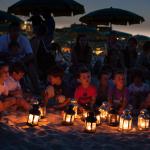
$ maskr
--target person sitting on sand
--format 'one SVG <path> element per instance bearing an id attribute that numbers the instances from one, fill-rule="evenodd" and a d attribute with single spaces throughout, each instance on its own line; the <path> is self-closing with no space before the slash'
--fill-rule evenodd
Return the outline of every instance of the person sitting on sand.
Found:
<path id="1" fill-rule="evenodd" d="M 143 109 L 148 109 L 150 113 L 150 91 L 147 95 L 147 96 L 143 102 L 142 102 L 140 106 L 140 110 Z"/>
<path id="2" fill-rule="evenodd" d="M 30 105 L 23 99 L 22 100 L 19 96 L 19 98 L 14 95 L 12 96 L 6 83 L 4 82 L 9 79 L 9 66 L 4 62 L 0 62 L 0 112 L 2 112 L 8 109 L 12 106 L 17 105 L 15 106 L 23 108 L 26 112 L 27 111 L 30 109 Z"/>
<path id="3" fill-rule="evenodd" d="M 46 106 L 51 108 L 55 110 L 61 110 L 65 108 L 69 103 L 70 102 L 69 100 L 70 96 L 69 89 L 66 87 L 68 87 L 63 80 L 63 71 L 60 67 L 56 66 L 52 68 L 48 74 L 48 80 L 50 83 L 49 87 L 48 85 L 45 91 L 44 92 L 44 102 Z"/>
<path id="4" fill-rule="evenodd" d="M 86 68 L 82 68 L 79 72 L 79 74 L 78 78 L 80 82 L 80 85 L 76 88 L 74 96 L 76 100 L 77 98 L 78 104 L 82 107 L 86 107 L 84 106 L 88 105 L 92 108 L 95 103 L 96 99 L 97 92 L 96 91 L 96 87 L 91 84 L 91 75 L 90 71 Z"/>
<path id="5" fill-rule="evenodd" d="M 5 85 L 7 86 L 9 93 L 9 95 L 16 97 L 20 97 L 23 98 L 24 96 L 23 97 L 23 92 L 20 84 L 20 80 L 24 77 L 25 72 L 24 68 L 22 64 L 18 62 L 19 63 L 16 63 L 12 65 L 11 65 L 9 73 L 10 73 L 10 75 L 6 81 L 5 80 Z"/>
<path id="6" fill-rule="evenodd" d="M 109 103 L 116 107 L 116 110 L 117 108 L 119 114 L 121 114 L 126 107 L 128 103 L 129 98 L 129 94 L 128 90 L 125 85 L 125 76 L 124 72 L 120 71 L 116 71 L 113 76 L 114 82 L 114 87 L 109 89 L 108 99 Z"/>
<path id="7" fill-rule="evenodd" d="M 103 101 L 107 101 L 108 96 L 108 92 L 110 85 L 109 79 L 110 75 L 110 73 L 106 71 L 102 71 L 99 76 L 99 84 L 98 88 L 97 93 L 96 105 L 100 106 L 101 105 Z"/>
<path id="8" fill-rule="evenodd" d="M 150 90 L 149 85 L 145 83 L 144 84 L 143 72 L 140 70 L 135 70 L 133 74 L 132 80 L 133 82 L 129 85 L 128 89 L 129 89 L 130 98 L 130 102 L 133 106 L 134 109 L 139 109 L 139 108 L 141 104 L 145 99 L 147 95 Z"/>

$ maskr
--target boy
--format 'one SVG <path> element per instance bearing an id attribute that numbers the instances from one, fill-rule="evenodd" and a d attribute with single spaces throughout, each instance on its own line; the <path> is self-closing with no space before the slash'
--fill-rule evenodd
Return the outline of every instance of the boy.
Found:
<path id="1" fill-rule="evenodd" d="M 70 95 L 69 90 L 63 81 L 63 70 L 60 68 L 56 66 L 57 67 L 52 68 L 48 74 L 48 80 L 50 83 L 50 84 L 46 89 L 44 92 L 44 99 L 45 105 L 49 107 L 50 105 L 51 109 L 52 110 L 56 110 L 54 109 L 59 110 L 64 109 L 69 102 Z"/>
<path id="2" fill-rule="evenodd" d="M 124 72 L 120 71 L 118 71 L 114 73 L 114 78 L 113 76 L 114 82 L 114 87 L 110 89 L 109 90 L 108 99 L 109 103 L 114 105 L 118 111 L 119 114 L 121 114 L 126 107 L 127 106 L 129 97 L 128 90 L 125 86 L 125 76 Z"/>
<path id="3" fill-rule="evenodd" d="M 6 79 L 7 81 L 9 77 L 9 66 L 4 62 L 0 62 L 0 112 L 4 111 L 14 105 L 16 105 L 23 108 L 26 112 L 27 111 L 30 109 L 30 105 L 23 99 L 13 96 L 12 97 L 9 91 L 9 87 L 8 89 L 6 82 L 5 84 Z"/>
<path id="4" fill-rule="evenodd" d="M 106 71 L 102 71 L 99 76 L 99 84 L 97 94 L 96 105 L 100 106 L 101 105 L 103 101 L 107 101 L 108 97 L 108 92 L 110 85 L 109 79 L 110 77 L 110 73 Z"/>
<path id="5" fill-rule="evenodd" d="M 78 76 L 80 83 L 80 85 L 76 88 L 74 97 L 76 98 L 74 99 L 77 99 L 79 106 L 80 104 L 82 108 L 83 107 L 87 105 L 89 105 L 91 107 L 95 104 L 96 98 L 96 88 L 92 85 L 91 84 L 91 74 L 89 70 L 85 68 L 84 68 L 82 69 L 81 69 L 79 73 L 79 78 Z"/>
<path id="6" fill-rule="evenodd" d="M 20 80 L 24 77 L 24 73 L 25 71 L 23 65 L 19 63 L 16 63 L 12 65 L 9 72 L 10 72 L 10 75 L 6 81 L 5 80 L 5 85 L 7 86 L 9 93 L 9 95 L 16 97 L 23 97 L 23 92 L 20 84 Z"/>
<path id="7" fill-rule="evenodd" d="M 128 88 L 129 90 L 130 97 L 130 101 L 135 109 L 139 109 L 140 106 L 146 98 L 147 95 L 150 91 L 149 85 L 144 82 L 144 79 L 142 70 L 137 69 L 135 70 L 134 71 L 132 78 L 132 82 L 129 86 Z"/>

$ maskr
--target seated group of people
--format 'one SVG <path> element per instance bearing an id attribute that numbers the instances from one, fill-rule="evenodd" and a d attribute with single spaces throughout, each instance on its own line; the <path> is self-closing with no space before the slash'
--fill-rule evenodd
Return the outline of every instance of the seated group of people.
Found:
<path id="1" fill-rule="evenodd" d="M 130 103 L 132 105 L 134 110 L 138 111 L 143 108 L 150 108 L 150 89 L 148 85 L 144 81 L 140 70 L 136 70 L 133 76 L 132 83 L 126 88 L 126 76 L 124 72 L 120 71 L 115 71 L 113 74 L 112 79 L 109 72 L 105 69 L 102 70 L 99 76 L 99 86 L 97 87 L 91 83 L 91 72 L 85 67 L 80 67 L 78 74 L 76 81 L 77 81 L 76 87 L 74 89 L 68 84 L 67 84 L 63 77 L 64 77 L 64 73 L 62 68 L 55 66 L 49 70 L 48 76 L 47 78 L 49 83 L 47 87 L 43 90 L 42 95 L 42 101 L 51 111 L 64 110 L 70 103 L 71 98 L 77 99 L 78 104 L 81 109 L 88 105 L 91 109 L 95 107 L 99 107 L 103 101 L 107 101 L 117 109 L 120 115 L 126 107 L 127 108 Z M 1 99 L 0 104 L 0 112 L 4 112 L 10 108 L 21 108 L 28 112 L 30 108 L 31 110 L 31 105 L 26 98 L 25 94 L 21 87 L 20 82 L 23 77 L 25 73 L 24 68 L 21 63 L 15 63 L 9 67 L 8 63 L 0 62 L 0 95 Z"/>
<path id="2" fill-rule="evenodd" d="M 44 92 L 44 100 L 45 102 L 51 109 L 56 110 L 60 109 L 61 110 L 65 108 L 70 102 L 70 98 L 74 98 L 77 99 L 78 105 L 82 108 L 83 106 L 83 108 L 89 104 L 90 108 L 98 107 L 103 103 L 101 102 L 106 101 L 117 109 L 119 114 L 121 114 L 125 108 L 126 109 L 129 105 L 132 105 L 133 109 L 134 110 L 138 112 L 140 109 L 145 108 L 149 108 L 150 104 L 150 98 L 149 100 L 150 94 L 150 89 L 148 84 L 144 83 L 143 77 L 140 69 L 135 70 L 132 76 L 132 81 L 127 88 L 126 83 L 126 74 L 122 71 L 114 71 L 112 78 L 110 72 L 106 71 L 108 69 L 103 69 L 100 74 L 99 77 L 99 85 L 97 88 L 93 83 L 92 85 L 91 77 L 92 79 L 91 72 L 85 67 L 81 68 L 78 73 L 76 81 L 77 82 L 76 87 L 72 88 L 71 88 L 70 84 L 66 85 L 64 80 L 63 79 L 63 72 L 60 68 L 56 67 L 52 69 L 51 70 L 48 76 L 49 84 Z"/>

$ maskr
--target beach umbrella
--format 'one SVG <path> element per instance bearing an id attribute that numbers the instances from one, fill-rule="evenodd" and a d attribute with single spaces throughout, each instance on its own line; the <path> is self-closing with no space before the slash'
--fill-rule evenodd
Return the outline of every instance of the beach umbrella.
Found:
<path id="1" fill-rule="evenodd" d="M 10 13 L 0 10 L 0 23 L 6 23 L 17 22 L 21 22 L 19 23 L 23 22 L 21 19 L 16 16 L 10 14 Z"/>
<path id="2" fill-rule="evenodd" d="M 141 24 L 139 23 L 144 22 L 144 18 L 132 12 L 116 8 L 111 8 L 113 7 L 109 8 L 108 8 L 94 11 L 80 18 L 80 21 L 89 25 L 107 25 L 111 24 L 120 25 L 125 25 L 130 24 L 128 25 L 135 24 Z"/>
<path id="3" fill-rule="evenodd" d="M 34 13 L 34 12 L 38 13 L 42 13 L 45 12 L 53 14 L 55 16 L 68 16 L 82 14 L 85 12 L 84 7 L 84 6 L 80 4 L 73 0 L 20 0 L 20 1 L 14 4 L 8 8 L 8 12 L 10 12 L 16 14 L 16 15 L 29 16 L 29 15 Z"/>
<path id="4" fill-rule="evenodd" d="M 145 42 L 143 41 L 149 41 L 150 39 L 150 37 L 142 35 L 136 35 L 132 37 L 136 38 L 136 40 L 140 42 L 140 41 L 143 42 L 141 41 Z"/>
<path id="5" fill-rule="evenodd" d="M 86 34 L 88 36 L 93 38 L 94 37 L 99 36 L 99 33 L 96 28 L 89 27 L 85 26 L 81 26 L 79 27 L 74 27 L 70 29 L 67 33 L 69 35 L 73 37 L 76 37 L 80 34 Z"/>

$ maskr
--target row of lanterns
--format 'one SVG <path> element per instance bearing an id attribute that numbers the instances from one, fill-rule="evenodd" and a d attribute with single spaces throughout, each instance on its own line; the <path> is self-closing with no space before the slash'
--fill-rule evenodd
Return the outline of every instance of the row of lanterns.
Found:
<path id="1" fill-rule="evenodd" d="M 117 112 L 112 106 L 110 107 L 107 102 L 103 102 L 103 104 L 97 109 L 93 111 L 89 111 L 89 109 L 87 105 L 83 110 L 82 116 L 82 120 L 85 121 L 85 131 L 88 132 L 92 133 L 96 131 L 96 127 L 100 125 L 102 122 L 106 122 L 107 120 L 108 125 L 113 126 L 119 126 L 119 130 L 122 131 L 128 131 L 132 130 L 132 127 L 133 119 L 130 111 L 126 109 L 120 117 L 117 113 Z M 33 126 L 38 125 L 39 120 L 45 117 L 46 115 L 46 109 L 45 105 L 40 105 L 40 107 L 38 102 L 37 102 L 33 104 L 33 107 L 29 114 L 27 122 L 28 125 Z M 62 125 L 73 125 L 75 118 L 77 118 L 78 112 L 78 107 L 77 102 L 74 98 L 71 102 L 71 104 L 64 112 Z M 138 129 L 141 130 L 145 130 L 149 128 L 149 117 L 148 113 L 146 109 L 142 109 L 138 117 Z"/>

